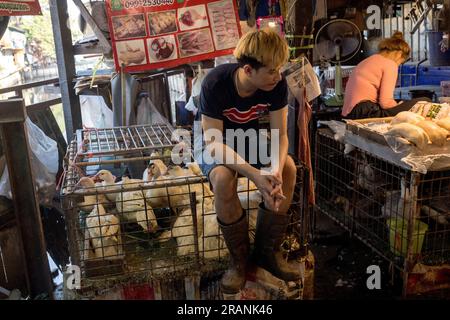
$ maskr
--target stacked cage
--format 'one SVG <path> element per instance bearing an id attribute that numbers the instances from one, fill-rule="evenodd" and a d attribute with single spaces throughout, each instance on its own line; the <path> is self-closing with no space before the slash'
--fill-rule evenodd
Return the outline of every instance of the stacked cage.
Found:
<path id="1" fill-rule="evenodd" d="M 72 265 L 81 266 L 81 293 L 103 290 L 120 284 L 141 283 L 152 283 L 152 287 L 159 287 L 158 292 L 172 292 L 169 296 L 163 293 L 160 298 L 188 298 L 188 283 L 193 283 L 202 294 L 195 298 L 214 299 L 218 298 L 218 280 L 228 264 L 229 254 L 219 228 L 214 209 L 214 195 L 205 177 L 189 152 L 181 155 L 191 161 L 176 165 L 172 163 L 173 154 L 189 150 L 185 146 L 180 148 L 180 136 L 168 125 L 153 125 L 97 129 L 79 130 L 68 148 L 65 164 L 65 174 L 61 190 L 66 217 Z M 308 219 L 304 209 L 302 182 L 306 171 L 299 165 L 299 180 L 291 210 L 292 224 L 284 247 L 289 255 L 304 249 L 307 238 L 302 220 Z M 262 198 L 255 185 L 246 178 L 238 178 L 238 194 L 249 221 L 249 232 L 251 243 L 254 239 L 257 209 Z M 165 290 L 176 284 L 177 290 Z"/>
<path id="2" fill-rule="evenodd" d="M 318 130 L 316 138 L 315 162 L 316 172 L 317 208 L 338 223 L 388 261 L 403 275 L 403 295 L 442 289 L 450 287 L 450 279 L 448 275 L 450 270 L 450 171 L 429 172 L 424 175 L 380 158 L 358 148 L 348 154 L 344 153 L 345 145 L 335 140 L 332 131 L 326 128 Z"/>

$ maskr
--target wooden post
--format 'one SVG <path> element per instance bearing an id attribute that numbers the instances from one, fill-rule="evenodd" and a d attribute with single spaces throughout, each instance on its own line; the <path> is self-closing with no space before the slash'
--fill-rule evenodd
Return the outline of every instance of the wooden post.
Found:
<path id="1" fill-rule="evenodd" d="M 8 169 L 12 194 L 17 221 L 20 231 L 24 250 L 26 270 L 28 275 L 31 297 L 34 298 L 40 295 L 47 294 L 51 300 L 53 297 L 53 292 L 52 283 L 46 249 L 38 201 L 35 192 L 35 188 L 33 175 L 31 167 L 29 144 L 25 126 L 26 112 L 24 104 L 22 99 L 15 99 L 0 102 L 0 128 Z"/>

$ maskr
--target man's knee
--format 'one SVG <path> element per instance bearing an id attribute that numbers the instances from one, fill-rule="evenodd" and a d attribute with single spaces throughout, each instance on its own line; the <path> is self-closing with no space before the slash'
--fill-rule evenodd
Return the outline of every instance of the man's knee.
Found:
<path id="1" fill-rule="evenodd" d="M 236 173 L 232 170 L 224 166 L 218 166 L 213 169 L 209 175 L 209 178 L 214 191 L 215 197 L 219 197 L 221 199 L 229 199 L 233 198 L 234 194 L 237 193 L 237 184 Z"/>

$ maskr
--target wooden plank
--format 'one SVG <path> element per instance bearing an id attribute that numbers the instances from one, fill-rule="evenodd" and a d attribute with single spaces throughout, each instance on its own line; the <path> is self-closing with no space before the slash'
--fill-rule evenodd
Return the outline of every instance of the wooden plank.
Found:
<path id="1" fill-rule="evenodd" d="M 3 93 L 22 91 L 22 90 L 37 87 L 46 85 L 51 84 L 58 84 L 59 82 L 59 78 L 51 78 L 53 79 L 49 79 L 40 81 L 32 82 L 15 86 L 0 89 L 0 94 L 5 94 Z"/>
<path id="2" fill-rule="evenodd" d="M 22 243 L 19 230 L 16 225 L 12 225 L 12 226 L 0 229 L 0 246 L 1 250 L 0 265 L 0 286 L 9 290 L 18 289 L 22 292 L 23 296 L 27 296 L 29 292 L 28 289 L 25 264 L 22 247 Z"/>
<path id="3" fill-rule="evenodd" d="M 49 298 L 52 298 L 52 284 L 41 220 L 38 201 L 36 195 L 33 174 L 31 168 L 30 154 L 28 137 L 25 132 L 25 125 L 23 121 L 21 122 L 3 123 L 0 128 L 8 169 L 15 212 L 17 217 L 17 221 L 20 231 L 24 250 L 25 264 L 30 286 L 30 294 L 32 298 L 42 294 L 48 294 Z M 7 112 L 10 110 L 20 110 L 25 115 L 25 108 L 22 101 L 16 101 L 16 105 L 6 105 L 7 108 L 2 108 L 2 111 Z"/>
<path id="4" fill-rule="evenodd" d="M 57 99 L 53 99 L 30 105 L 29 105 L 26 107 L 28 115 L 29 114 L 35 112 L 44 110 L 49 108 L 52 106 L 62 103 L 62 99 L 60 98 L 55 98 Z"/>

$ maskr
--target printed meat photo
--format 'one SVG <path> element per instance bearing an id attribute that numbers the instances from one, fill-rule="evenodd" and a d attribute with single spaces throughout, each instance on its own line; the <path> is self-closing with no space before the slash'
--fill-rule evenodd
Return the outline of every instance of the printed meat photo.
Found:
<path id="1" fill-rule="evenodd" d="M 178 35 L 178 41 L 180 49 L 180 56 L 183 57 L 197 55 L 210 52 L 214 50 L 210 32 L 209 29 L 204 29 L 199 31 L 189 32 L 184 33 Z"/>
<path id="2" fill-rule="evenodd" d="M 206 13 L 206 9 L 204 5 L 195 6 L 184 8 L 180 8 L 178 11 L 178 19 L 181 31 L 205 27 L 209 25 L 208 18 Z"/>
<path id="3" fill-rule="evenodd" d="M 143 40 L 134 40 L 132 41 L 127 41 L 117 42 L 116 44 L 119 63 L 122 65 L 123 64 L 126 66 L 146 64 L 147 62 L 145 51 L 145 45 Z"/>
<path id="4" fill-rule="evenodd" d="M 151 35 L 157 35 L 175 32 L 177 31 L 176 16 L 176 10 L 171 10 L 169 11 L 150 13 L 148 17 Z"/>
<path id="5" fill-rule="evenodd" d="M 234 47 L 237 43 L 239 39 L 239 33 L 237 25 L 236 16 L 233 5 L 230 1 L 223 1 L 219 2 L 216 2 L 208 5 L 208 10 L 211 22 L 215 45 L 217 50 L 220 50 Z"/>
<path id="6" fill-rule="evenodd" d="M 143 13 L 138 15 L 124 16 L 117 16 L 112 18 L 114 33 L 116 39 L 136 38 L 145 37 L 147 36 L 145 23 L 145 19 Z"/>
<path id="7" fill-rule="evenodd" d="M 149 53 L 150 59 L 150 63 L 168 60 L 177 59 L 177 54 L 175 38 L 172 34 L 167 36 L 161 37 L 148 40 Z"/>

